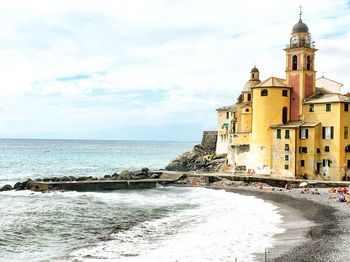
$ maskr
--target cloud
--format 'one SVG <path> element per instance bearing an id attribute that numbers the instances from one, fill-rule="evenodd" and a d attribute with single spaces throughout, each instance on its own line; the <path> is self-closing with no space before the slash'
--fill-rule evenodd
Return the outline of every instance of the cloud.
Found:
<path id="1" fill-rule="evenodd" d="M 0 0 L 0 62 L 1 78 L 0 137 L 27 137 L 137 139 L 199 140 L 202 129 L 216 129 L 216 107 L 234 103 L 248 77 L 250 68 L 256 63 L 261 73 L 261 78 L 265 79 L 272 75 L 284 77 L 285 57 L 283 49 L 288 42 L 291 29 L 298 19 L 298 7 L 294 1 L 266 1 L 242 2 L 223 0 L 218 2 L 194 0 L 180 1 L 151 0 L 139 1 L 86 0 L 68 1 L 50 1 L 36 0 L 25 2 L 19 0 L 5 1 Z M 319 50 L 316 59 L 317 70 L 326 76 L 345 84 L 344 92 L 349 90 L 350 78 L 346 69 L 350 67 L 349 3 L 343 0 L 327 1 L 303 1 L 303 19 L 308 25 Z"/>

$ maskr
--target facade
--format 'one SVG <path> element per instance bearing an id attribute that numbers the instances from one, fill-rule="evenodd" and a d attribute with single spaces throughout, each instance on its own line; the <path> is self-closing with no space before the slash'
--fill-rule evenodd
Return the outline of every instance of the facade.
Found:
<path id="1" fill-rule="evenodd" d="M 286 73 L 285 78 L 271 77 L 261 82 L 259 78 L 259 70 L 254 66 L 250 73 L 250 78 L 243 88 L 242 92 L 235 105 L 217 109 L 218 113 L 218 130 L 217 153 L 227 153 L 229 162 L 236 172 L 249 172 L 250 174 L 265 175 L 276 177 L 306 177 L 310 179 L 333 180 L 343 180 L 350 176 L 350 142 L 349 131 L 350 125 L 349 94 L 340 94 L 342 84 L 324 77 L 316 78 L 315 63 L 316 49 L 307 26 L 300 17 L 299 21 L 293 27 L 288 47 L 284 49 L 286 56 Z"/>

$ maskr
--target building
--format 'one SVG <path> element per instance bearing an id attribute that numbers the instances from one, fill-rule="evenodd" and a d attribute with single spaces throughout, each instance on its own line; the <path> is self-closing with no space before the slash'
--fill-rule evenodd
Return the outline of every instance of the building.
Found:
<path id="1" fill-rule="evenodd" d="M 236 172 L 248 172 L 252 174 L 265 175 L 276 177 L 306 177 L 311 179 L 334 180 L 341 180 L 350 178 L 350 141 L 349 137 L 350 117 L 349 107 L 350 101 L 349 94 L 340 94 L 342 84 L 324 77 L 316 78 L 315 64 L 316 50 L 307 25 L 303 22 L 300 14 L 300 20 L 293 26 L 288 47 L 284 49 L 286 56 L 286 74 L 284 78 L 271 77 L 261 82 L 259 78 L 259 70 L 254 66 L 250 73 L 250 78 L 244 86 L 241 94 L 234 105 L 217 109 L 218 113 L 218 130 L 217 153 L 227 153 L 228 161 Z"/>

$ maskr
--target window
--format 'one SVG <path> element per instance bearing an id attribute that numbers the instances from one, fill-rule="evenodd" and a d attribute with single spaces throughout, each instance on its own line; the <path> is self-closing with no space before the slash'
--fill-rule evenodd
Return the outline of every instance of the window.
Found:
<path id="1" fill-rule="evenodd" d="M 249 112 L 249 111 L 248 107 L 245 111 L 245 112 Z"/>
<path id="2" fill-rule="evenodd" d="M 317 153 L 320 153 L 321 152 L 320 148 L 317 148 Z"/>
<path id="3" fill-rule="evenodd" d="M 309 56 L 307 56 L 307 70 L 311 70 L 311 57 Z"/>
<path id="4" fill-rule="evenodd" d="M 322 139 L 333 139 L 334 137 L 334 127 L 322 127 Z"/>
<path id="5" fill-rule="evenodd" d="M 329 146 L 325 146 L 325 152 L 329 152 L 330 150 Z"/>
<path id="6" fill-rule="evenodd" d="M 289 144 L 285 144 L 285 151 L 289 151 Z"/>
<path id="7" fill-rule="evenodd" d="M 348 139 L 348 127 L 344 127 L 344 139 Z"/>
<path id="8" fill-rule="evenodd" d="M 314 112 L 314 104 L 310 104 L 309 107 L 309 112 Z"/>
<path id="9" fill-rule="evenodd" d="M 290 135 L 290 134 L 289 130 L 285 130 L 285 138 L 288 139 L 289 139 Z"/>
<path id="10" fill-rule="evenodd" d="M 327 159 L 323 159 L 323 167 L 330 167 L 332 161 Z"/>
<path id="11" fill-rule="evenodd" d="M 248 94 L 247 99 L 249 101 L 251 101 L 251 94 Z"/>
<path id="12" fill-rule="evenodd" d="M 285 155 L 285 161 L 289 161 L 289 155 Z"/>
<path id="13" fill-rule="evenodd" d="M 307 153 L 307 147 L 299 147 L 299 153 Z"/>
<path id="14" fill-rule="evenodd" d="M 261 96 L 268 96 L 268 90 L 267 89 L 263 89 L 261 92 Z"/>
<path id="15" fill-rule="evenodd" d="M 303 128 L 301 129 L 300 130 L 300 134 L 299 132 L 300 138 L 301 139 L 307 139 L 308 137 L 308 129 Z"/>
<path id="16" fill-rule="evenodd" d="M 229 119 L 229 112 L 226 112 L 226 119 Z"/>
<path id="17" fill-rule="evenodd" d="M 348 109 L 348 105 L 350 104 L 344 104 L 344 111 L 348 112 L 349 110 Z"/>
<path id="18" fill-rule="evenodd" d="M 295 54 L 292 59 L 292 70 L 297 70 L 297 57 Z"/>
<path id="19" fill-rule="evenodd" d="M 288 119 L 288 111 L 287 107 L 283 107 L 282 112 L 282 123 L 285 124 L 287 123 Z"/>
<path id="20" fill-rule="evenodd" d="M 285 165 L 284 169 L 285 167 L 285 170 L 289 170 L 289 165 Z"/>
<path id="21" fill-rule="evenodd" d="M 306 166 L 305 165 L 305 160 L 301 160 L 300 165 L 302 167 Z"/>
<path id="22" fill-rule="evenodd" d="M 326 111 L 329 112 L 331 111 L 331 104 L 326 104 Z"/>
<path id="23" fill-rule="evenodd" d="M 288 97 L 288 90 L 282 90 L 282 96 L 287 97 Z"/>
<path id="24" fill-rule="evenodd" d="M 281 129 L 277 129 L 277 139 L 281 139 Z"/>
<path id="25" fill-rule="evenodd" d="M 349 153 L 350 151 L 350 145 L 347 145 L 345 148 L 345 152 Z"/>

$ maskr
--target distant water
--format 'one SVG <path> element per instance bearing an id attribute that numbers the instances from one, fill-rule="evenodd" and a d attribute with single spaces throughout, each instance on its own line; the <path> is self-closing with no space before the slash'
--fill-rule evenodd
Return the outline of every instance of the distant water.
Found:
<path id="1" fill-rule="evenodd" d="M 273 235 L 283 232 L 281 228 L 281 217 L 278 213 L 277 207 L 260 199 L 226 192 L 222 190 L 214 190 L 199 188 L 160 187 L 146 190 L 126 190 L 103 192 L 60 192 L 42 193 L 26 191 L 16 191 L 0 192 L 0 262 L 34 262 L 38 261 L 67 262 L 118 261 L 235 261 L 254 261 L 254 253 L 260 253 L 271 247 Z M 1 150 L 1 171 L 0 178 L 2 183 L 20 180 L 25 177 L 36 177 L 70 175 L 103 175 L 126 169 L 136 169 L 146 166 L 153 168 L 162 168 L 179 153 L 191 149 L 193 143 L 117 141 L 63 141 L 41 140 L 0 140 Z"/>
<path id="2" fill-rule="evenodd" d="M 119 172 L 125 169 L 134 170 L 144 167 L 148 167 L 154 169 L 164 168 L 171 160 L 181 153 L 191 150 L 195 142 L 163 142 L 141 141 L 102 141 L 80 140 L 28 140 L 0 139 L 0 185 L 10 182 L 20 181 L 26 178 L 38 178 L 58 176 L 96 176 L 111 175 L 116 172 Z"/>

